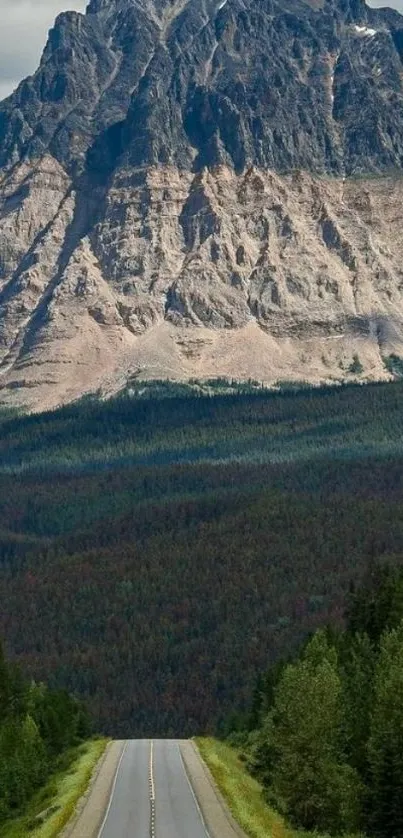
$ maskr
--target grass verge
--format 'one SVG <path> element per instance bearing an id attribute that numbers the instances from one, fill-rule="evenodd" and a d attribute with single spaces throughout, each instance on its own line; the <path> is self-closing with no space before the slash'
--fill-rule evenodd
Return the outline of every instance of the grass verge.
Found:
<path id="1" fill-rule="evenodd" d="M 36 793 L 25 810 L 16 817 L 3 823 L 0 829 L 0 838 L 56 838 L 73 814 L 78 800 L 85 792 L 88 786 L 95 766 L 105 749 L 108 739 L 95 739 L 84 743 L 62 755 L 55 771 L 49 778 L 47 784 Z"/>
<path id="2" fill-rule="evenodd" d="M 235 819 L 249 838 L 314 838 L 312 834 L 290 828 L 280 815 L 265 803 L 262 793 L 262 787 L 246 770 L 235 749 L 220 741 L 210 738 L 196 738 L 196 743 L 202 757 L 208 766 L 219 789 L 227 803 L 230 810 Z M 315 838 L 322 838 L 316 832 Z M 345 836 L 345 838 L 353 838 L 353 836 Z"/>

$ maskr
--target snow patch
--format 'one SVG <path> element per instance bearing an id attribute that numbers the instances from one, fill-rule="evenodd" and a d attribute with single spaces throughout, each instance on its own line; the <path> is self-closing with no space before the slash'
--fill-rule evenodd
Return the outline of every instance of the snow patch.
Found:
<path id="1" fill-rule="evenodd" d="M 338 52 L 334 57 L 331 58 L 330 73 L 330 80 L 329 93 L 330 95 L 331 111 L 333 115 L 333 111 L 335 98 L 334 92 L 335 74 L 340 55 Z"/>
<path id="2" fill-rule="evenodd" d="M 365 37 L 373 37 L 377 34 L 377 30 L 364 26 L 355 25 L 354 28 L 357 33 Z"/>
<path id="3" fill-rule="evenodd" d="M 222 9 L 223 7 L 224 9 L 224 7 L 228 1 L 229 0 L 223 0 L 223 2 L 221 2 L 221 3 L 218 7 L 218 11 Z"/>

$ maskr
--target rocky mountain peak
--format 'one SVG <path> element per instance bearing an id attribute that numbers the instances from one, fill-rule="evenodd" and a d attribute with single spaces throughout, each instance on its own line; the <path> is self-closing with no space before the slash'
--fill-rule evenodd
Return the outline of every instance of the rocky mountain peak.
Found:
<path id="1" fill-rule="evenodd" d="M 227 0 L 92 0 L 85 16 L 70 12 L 59 17 L 49 39 L 40 68 L 0 109 L 0 161 L 3 168 L 25 155 L 33 158 L 48 150 L 70 171 L 85 167 L 85 154 L 96 144 L 98 162 L 103 138 L 105 157 L 110 161 L 110 134 L 102 136 L 102 131 L 114 125 L 114 145 L 130 165 L 166 163 L 198 168 L 226 163 L 239 171 L 254 163 L 283 171 L 299 167 L 318 172 L 348 173 L 383 170 L 401 165 L 403 144 L 402 17 L 386 10 L 372 10 L 359 0 Z"/>
<path id="2" fill-rule="evenodd" d="M 360 0 L 91 0 L 85 15 L 67 12 L 57 18 L 38 68 L 0 108 L 0 398 L 25 404 L 52 404 L 97 388 L 114 390 L 128 375 L 177 377 L 226 375 L 270 381 L 288 377 L 322 381 L 343 379 L 356 367 L 368 378 L 387 375 L 383 360 L 388 352 L 399 353 L 403 328 L 403 256 L 400 228 L 403 152 L 403 18 L 392 9 L 372 9 Z M 354 366 L 353 355 L 363 359 Z"/>

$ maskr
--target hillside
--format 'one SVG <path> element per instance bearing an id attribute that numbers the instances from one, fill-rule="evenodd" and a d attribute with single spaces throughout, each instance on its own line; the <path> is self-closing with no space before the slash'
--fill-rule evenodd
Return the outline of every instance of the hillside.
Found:
<path id="1" fill-rule="evenodd" d="M 49 690 L 45 684 L 27 680 L 21 671 L 6 661 L 0 641 L 0 835 L 4 838 L 23 838 L 35 834 L 36 838 L 55 838 L 69 818 L 77 800 L 86 787 L 93 767 L 105 748 L 106 740 L 89 740 L 91 724 L 86 708 L 65 692 Z M 46 820 L 46 828 L 41 829 Z"/>
<path id="2" fill-rule="evenodd" d="M 277 393 L 258 391 L 208 396 L 161 385 L 105 403 L 90 399 L 53 413 L 34 416 L 2 415 L 0 444 L 1 586 L 0 634 L 6 637 L 9 651 L 29 673 L 88 698 L 99 728 L 117 736 L 180 735 L 213 729 L 235 704 L 240 707 L 248 698 L 256 673 L 295 647 L 308 631 L 327 622 L 340 623 L 350 582 L 361 578 L 373 558 L 401 563 L 403 536 L 402 477 L 403 473 L 402 426 L 403 383 Z"/>
<path id="3" fill-rule="evenodd" d="M 91 0 L 85 15 L 70 12 L 57 17 L 38 68 L 0 108 L 0 402 L 42 409 L 68 402 L 87 392 L 116 393 L 130 377 L 182 379 L 226 376 L 272 383 L 279 379 L 331 382 L 356 377 L 363 380 L 388 378 L 383 359 L 392 353 L 403 356 L 402 251 L 401 225 L 403 140 L 403 17 L 391 9 L 371 9 L 361 0 L 118 0 Z"/>

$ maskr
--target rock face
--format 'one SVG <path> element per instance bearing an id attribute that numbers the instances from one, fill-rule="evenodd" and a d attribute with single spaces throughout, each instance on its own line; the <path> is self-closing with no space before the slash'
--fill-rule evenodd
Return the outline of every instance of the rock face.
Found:
<path id="1" fill-rule="evenodd" d="M 403 193 L 403 17 L 389 9 L 373 10 L 354 0 L 92 0 L 85 15 L 66 13 L 57 18 L 37 72 L 0 105 L 0 401 L 36 408 L 52 406 L 93 390 L 115 391 L 131 376 L 177 378 L 227 376 L 273 382 L 279 379 L 337 380 L 354 375 L 376 379 L 387 375 L 383 359 L 390 353 L 403 354 L 403 240 L 400 221 Z"/>

